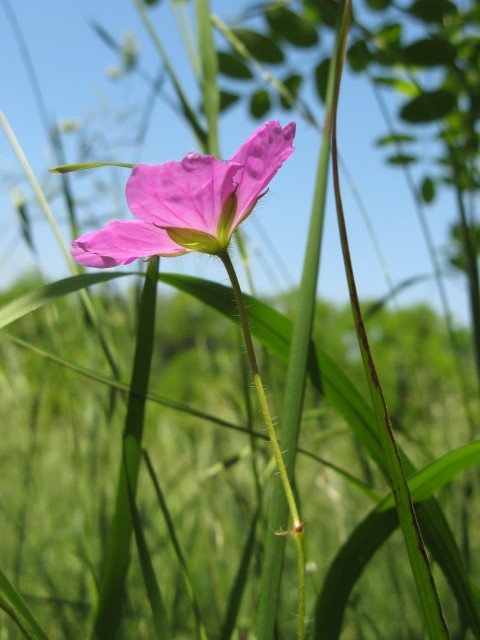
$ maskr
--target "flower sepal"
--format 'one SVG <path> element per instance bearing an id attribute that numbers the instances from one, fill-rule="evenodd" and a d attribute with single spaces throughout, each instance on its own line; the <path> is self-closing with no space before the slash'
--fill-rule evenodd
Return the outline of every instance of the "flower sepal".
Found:
<path id="1" fill-rule="evenodd" d="M 207 233 L 192 229 L 173 227 L 163 227 L 172 241 L 190 251 L 205 253 L 213 255 L 217 255 L 225 248 L 221 246 L 218 238 Z"/>
<path id="2" fill-rule="evenodd" d="M 235 216 L 237 211 L 238 200 L 237 193 L 237 186 L 224 203 L 217 223 L 216 234 L 220 246 L 224 249 L 228 246 L 234 225 Z"/>

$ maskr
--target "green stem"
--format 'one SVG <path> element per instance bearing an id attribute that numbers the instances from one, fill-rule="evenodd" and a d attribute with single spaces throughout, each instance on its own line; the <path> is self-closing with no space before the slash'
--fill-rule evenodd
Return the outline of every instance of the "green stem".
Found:
<path id="1" fill-rule="evenodd" d="M 298 619 L 297 636 L 299 640 L 303 640 L 304 636 L 305 604 L 304 581 L 304 554 L 302 541 L 303 537 L 303 524 L 300 519 L 295 499 L 276 434 L 264 388 L 259 371 L 249 326 L 247 314 L 239 282 L 229 254 L 226 250 L 219 254 L 231 282 L 238 310 L 248 358 L 250 365 L 256 392 L 258 397 L 264 422 L 273 453 L 291 518 L 292 527 L 289 533 L 294 540 L 297 554 L 298 574 Z"/>

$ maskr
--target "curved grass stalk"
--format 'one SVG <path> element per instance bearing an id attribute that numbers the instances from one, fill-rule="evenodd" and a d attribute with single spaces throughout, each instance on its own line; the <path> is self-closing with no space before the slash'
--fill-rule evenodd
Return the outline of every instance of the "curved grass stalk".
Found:
<path id="1" fill-rule="evenodd" d="M 336 134 L 337 112 L 342 67 L 346 52 L 346 45 L 351 6 L 350 0 L 345 0 L 343 12 L 344 16 L 343 25 L 344 36 L 339 41 L 339 57 L 342 63 L 338 68 L 332 117 L 332 163 L 337 217 L 345 269 L 357 335 L 376 418 L 379 439 L 382 447 L 402 530 L 429 636 L 433 640 L 437 640 L 450 637 L 435 585 L 407 482 L 382 389 L 375 367 L 362 318 L 351 259 L 339 183 Z"/>

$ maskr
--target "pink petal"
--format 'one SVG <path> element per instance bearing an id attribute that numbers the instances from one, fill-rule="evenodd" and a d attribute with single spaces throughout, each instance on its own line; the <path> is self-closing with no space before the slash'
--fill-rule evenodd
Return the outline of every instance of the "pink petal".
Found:
<path id="1" fill-rule="evenodd" d="M 153 226 L 140 221 L 112 221 L 103 229 L 83 235 L 72 243 L 72 256 L 79 264 L 90 267 L 105 268 L 128 264 L 137 259 L 157 255 L 172 257 L 186 253 L 187 251 L 172 241 L 166 232 Z"/>
<path id="2" fill-rule="evenodd" d="M 283 129 L 278 121 L 268 121 L 256 130 L 237 151 L 230 161 L 244 166 L 235 174 L 234 181 L 238 183 L 237 195 L 238 199 L 237 213 L 234 220 L 234 226 L 238 225 L 250 212 L 259 196 L 294 150 L 292 144 L 295 134 L 295 122 L 290 122 Z"/>
<path id="3" fill-rule="evenodd" d="M 189 154 L 180 162 L 170 162 L 160 165 L 137 165 L 133 170 L 127 184 L 126 192 L 129 208 L 136 217 L 143 221 L 161 227 L 175 227 L 195 230 L 215 235 L 216 224 L 223 204 L 233 191 L 235 187 L 233 179 L 239 168 L 236 163 L 219 161 L 211 156 L 203 156 L 199 154 Z"/>

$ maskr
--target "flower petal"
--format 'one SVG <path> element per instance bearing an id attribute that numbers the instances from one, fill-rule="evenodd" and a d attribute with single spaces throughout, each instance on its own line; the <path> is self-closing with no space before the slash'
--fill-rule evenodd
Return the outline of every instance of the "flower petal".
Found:
<path id="1" fill-rule="evenodd" d="M 237 213 L 234 220 L 234 227 L 238 225 L 244 218 L 248 216 L 262 192 L 294 150 L 292 144 L 295 134 L 295 122 L 290 122 L 283 129 L 278 121 L 268 121 L 256 130 L 237 151 L 230 161 L 244 166 L 234 175 L 234 181 L 238 183 L 237 195 L 238 199 Z"/>
<path id="2" fill-rule="evenodd" d="M 72 243 L 72 256 L 80 264 L 91 267 L 105 268 L 128 264 L 137 259 L 157 255 L 171 257 L 183 254 L 189 251 L 173 242 L 165 231 L 140 221 L 112 221 L 103 229 L 83 235 Z"/>
<path id="3" fill-rule="evenodd" d="M 197 154 L 189 154 L 180 162 L 170 162 L 160 165 L 137 165 L 133 170 L 127 184 L 126 192 L 129 208 L 136 217 L 143 221 L 161 227 L 172 227 L 190 229 L 215 235 L 216 224 L 224 203 L 234 190 L 235 186 L 233 179 L 240 167 L 235 163 L 222 161 L 209 156 Z"/>

